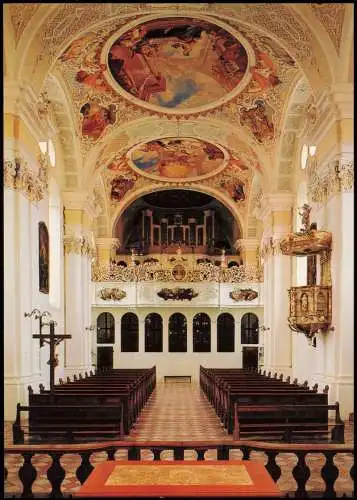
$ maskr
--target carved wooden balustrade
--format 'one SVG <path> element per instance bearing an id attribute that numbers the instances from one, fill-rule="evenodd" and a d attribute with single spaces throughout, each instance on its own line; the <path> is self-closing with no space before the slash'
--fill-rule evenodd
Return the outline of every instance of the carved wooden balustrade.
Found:
<path id="1" fill-rule="evenodd" d="M 296 482 L 296 492 L 285 492 L 286 497 L 294 493 L 295 497 L 303 498 L 309 497 L 306 485 L 311 473 L 306 461 L 308 454 L 318 453 L 323 455 L 326 461 L 321 470 L 321 476 L 325 485 L 325 490 L 317 493 L 319 497 L 332 498 L 337 496 L 334 487 L 335 482 L 339 475 L 339 470 L 333 460 L 341 455 L 353 455 L 354 451 L 353 446 L 334 444 L 287 444 L 247 441 L 207 442 L 142 442 L 112 441 L 107 443 L 62 445 L 12 446 L 5 448 L 5 457 L 11 455 L 17 455 L 19 459 L 23 458 L 23 465 L 19 468 L 18 475 L 23 486 L 23 491 L 17 494 L 23 498 L 34 498 L 32 488 L 37 476 L 37 472 L 32 462 L 32 458 L 39 455 L 49 455 L 53 461 L 46 474 L 51 486 L 50 497 L 59 498 L 70 495 L 62 493 L 62 484 L 66 476 L 66 472 L 61 463 L 61 458 L 67 454 L 78 454 L 81 458 L 81 463 L 77 468 L 75 472 L 77 478 L 82 485 L 94 468 L 90 461 L 93 453 L 106 452 L 108 460 L 115 460 L 116 452 L 125 449 L 128 453 L 128 460 L 141 460 L 141 451 L 148 450 L 152 452 L 154 460 L 161 460 L 161 451 L 173 451 L 173 460 L 183 460 L 185 451 L 188 450 L 197 452 L 197 460 L 205 460 L 205 452 L 209 450 L 217 450 L 217 460 L 230 460 L 230 450 L 241 450 L 243 460 L 250 460 L 252 452 L 264 452 L 267 457 L 266 469 L 276 483 L 282 474 L 281 468 L 276 461 L 277 455 L 294 454 L 298 460 L 291 472 Z M 349 472 L 353 483 L 354 477 L 354 462 Z M 8 471 L 5 466 L 5 492 Z M 347 495 L 353 495 L 352 491 Z"/>

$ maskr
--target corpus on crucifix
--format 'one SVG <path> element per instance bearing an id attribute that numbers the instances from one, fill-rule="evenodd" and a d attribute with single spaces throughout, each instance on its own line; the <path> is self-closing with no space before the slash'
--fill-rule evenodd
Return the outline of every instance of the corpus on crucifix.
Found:
<path id="1" fill-rule="evenodd" d="M 40 340 L 40 347 L 42 347 L 45 343 L 49 344 L 50 350 L 50 358 L 48 362 L 50 369 L 50 391 L 54 390 L 55 380 L 54 374 L 55 372 L 55 367 L 59 364 L 58 355 L 55 355 L 55 347 L 63 341 L 63 340 L 72 338 L 72 336 L 68 334 L 55 334 L 55 327 L 56 323 L 52 320 L 47 323 L 42 323 L 42 317 L 51 315 L 46 310 L 43 314 L 35 308 L 30 314 L 25 313 L 25 317 L 29 317 L 35 314 L 35 319 L 39 319 L 40 323 L 40 334 L 33 334 L 32 338 Z M 43 334 L 42 331 L 43 326 L 49 326 L 50 330 L 50 334 Z"/>

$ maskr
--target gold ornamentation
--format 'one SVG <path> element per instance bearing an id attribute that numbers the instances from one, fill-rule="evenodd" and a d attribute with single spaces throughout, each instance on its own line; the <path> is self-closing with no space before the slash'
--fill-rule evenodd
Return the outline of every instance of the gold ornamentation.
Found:
<path id="1" fill-rule="evenodd" d="M 47 185 L 41 177 L 36 175 L 33 171 L 21 157 L 15 157 L 14 160 L 4 162 L 4 183 L 5 187 L 22 192 L 30 201 L 39 201 L 42 199 L 47 188 Z"/>
<path id="2" fill-rule="evenodd" d="M 135 266 L 125 267 L 118 267 L 114 265 L 104 266 L 92 265 L 92 281 L 97 282 L 108 281 L 131 282 L 139 281 L 146 282 L 164 282 L 175 281 L 172 272 L 175 265 L 162 265 L 158 263 L 146 263 Z M 185 282 L 213 282 L 236 283 L 263 282 L 263 270 L 261 266 L 247 265 L 236 266 L 229 268 L 223 268 L 214 264 L 204 263 L 193 267 L 185 266 L 186 273 Z"/>
<path id="3" fill-rule="evenodd" d="M 290 255 L 301 256 L 317 254 L 325 250 L 329 250 L 332 242 L 332 233 L 324 231 L 310 230 L 310 231 L 298 233 L 290 233 L 280 241 L 280 248 L 283 255 Z"/>
<path id="4" fill-rule="evenodd" d="M 167 300 L 187 300 L 191 301 L 191 300 L 199 295 L 197 291 L 196 293 L 192 288 L 176 288 L 172 289 L 166 288 L 164 288 L 158 292 L 157 293 L 158 296 L 166 301 Z"/>
<path id="5" fill-rule="evenodd" d="M 341 159 L 329 163 L 326 167 L 316 168 L 308 166 L 308 196 L 313 202 L 320 203 L 324 203 L 331 197 L 340 192 L 348 192 L 354 189 L 354 160 Z"/>
<path id="6" fill-rule="evenodd" d="M 258 297 L 258 292 L 250 288 L 248 289 L 241 289 L 230 292 L 229 297 L 238 302 L 239 301 L 251 301 Z"/>
<path id="7" fill-rule="evenodd" d="M 324 285 L 311 285 L 309 286 L 293 287 L 289 289 L 290 311 L 288 319 L 289 327 L 294 331 L 301 332 L 305 334 L 308 338 L 312 338 L 318 331 L 325 331 L 330 328 L 332 316 L 332 287 Z"/>
<path id="8" fill-rule="evenodd" d="M 72 253 L 76 254 L 87 255 L 91 257 L 94 257 L 96 253 L 95 247 L 91 238 L 83 236 L 77 237 L 70 235 L 66 235 L 64 238 L 64 245 L 65 253 L 68 254 Z"/>
<path id="9" fill-rule="evenodd" d="M 98 292 L 98 296 L 103 300 L 110 300 L 119 301 L 126 297 L 126 292 L 117 288 L 103 288 Z"/>

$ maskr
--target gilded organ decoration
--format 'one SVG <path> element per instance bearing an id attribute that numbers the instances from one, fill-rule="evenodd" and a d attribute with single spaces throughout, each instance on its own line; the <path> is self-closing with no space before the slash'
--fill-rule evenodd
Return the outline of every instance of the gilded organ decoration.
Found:
<path id="1" fill-rule="evenodd" d="M 258 292 L 250 288 L 248 289 L 241 289 L 230 292 L 229 295 L 232 299 L 238 302 L 239 301 L 251 301 L 257 298 L 258 296 Z"/>

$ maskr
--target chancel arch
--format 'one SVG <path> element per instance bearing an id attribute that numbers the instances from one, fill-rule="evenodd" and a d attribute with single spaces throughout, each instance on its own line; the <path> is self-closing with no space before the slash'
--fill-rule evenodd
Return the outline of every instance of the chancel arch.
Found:
<path id="1" fill-rule="evenodd" d="M 233 315 L 229 313 L 223 313 L 218 316 L 217 321 L 217 352 L 235 352 L 235 320 Z"/>
<path id="2" fill-rule="evenodd" d="M 137 315 L 133 313 L 129 312 L 123 315 L 121 319 L 121 352 L 139 352 L 139 320 Z"/>
<path id="3" fill-rule="evenodd" d="M 208 314 L 204 313 L 197 313 L 193 318 L 193 352 L 211 352 L 211 320 Z"/>
<path id="4" fill-rule="evenodd" d="M 187 352 L 187 320 L 185 316 L 181 313 L 174 313 L 169 317 L 168 326 L 168 333 L 169 337 L 168 340 L 168 348 L 169 352 Z"/>
<path id="5" fill-rule="evenodd" d="M 157 313 L 149 313 L 145 318 L 145 352 L 163 352 L 163 320 L 161 315 Z"/>

